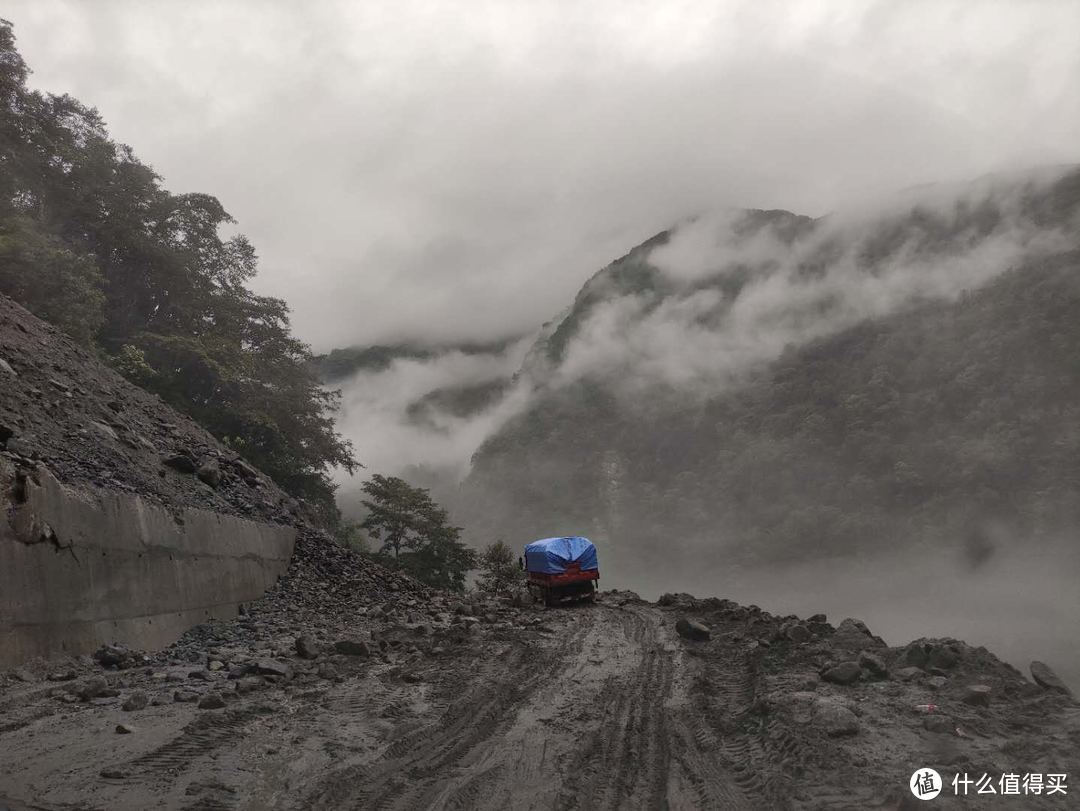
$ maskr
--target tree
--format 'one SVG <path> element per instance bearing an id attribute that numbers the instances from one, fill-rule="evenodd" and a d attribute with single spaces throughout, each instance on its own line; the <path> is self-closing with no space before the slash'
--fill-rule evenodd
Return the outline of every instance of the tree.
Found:
<path id="1" fill-rule="evenodd" d="M 16 49 L 11 23 L 0 19 L 0 291 L 99 351 L 118 371 L 187 414 L 271 476 L 284 489 L 307 500 L 332 525 L 338 520 L 330 469 L 356 470 L 352 446 L 333 429 L 339 394 L 322 388 L 308 347 L 291 335 L 287 304 L 278 299 L 256 295 L 246 287 L 257 271 L 256 251 L 243 235 L 222 237 L 222 230 L 235 223 L 217 198 L 205 193 L 173 194 L 163 187 L 159 175 L 139 161 L 131 147 L 113 142 L 98 112 L 73 98 L 32 91 L 26 84 L 29 70 Z"/>
<path id="2" fill-rule="evenodd" d="M 450 525 L 447 512 L 432 500 L 426 489 L 411 486 L 401 478 L 376 474 L 362 485 L 363 492 L 371 497 L 361 502 L 370 512 L 360 525 L 374 540 L 381 541 L 380 555 L 385 556 L 390 565 L 404 569 L 422 581 L 435 587 L 453 590 L 463 590 L 466 572 L 476 567 L 476 554 L 460 541 L 461 528 Z"/>
<path id="3" fill-rule="evenodd" d="M 487 547 L 479 557 L 480 579 L 478 585 L 481 590 L 498 594 L 506 594 L 512 592 L 522 579 L 522 575 L 511 549 L 504 541 L 498 540 Z"/>
<path id="4" fill-rule="evenodd" d="M 379 554 L 392 555 L 396 561 L 403 551 L 416 550 L 422 544 L 425 521 L 436 506 L 426 491 L 421 488 L 414 488 L 398 477 L 375 474 L 360 489 L 371 498 L 361 502 L 370 512 L 360 525 L 374 540 L 383 542 Z"/>

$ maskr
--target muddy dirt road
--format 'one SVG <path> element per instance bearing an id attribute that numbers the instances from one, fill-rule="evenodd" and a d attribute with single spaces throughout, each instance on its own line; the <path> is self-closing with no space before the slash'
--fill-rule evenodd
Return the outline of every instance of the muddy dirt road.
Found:
<path id="1" fill-rule="evenodd" d="M 777 639 L 781 622 L 754 608 L 676 605 L 665 608 L 615 596 L 593 606 L 553 610 L 501 608 L 483 621 L 454 626 L 468 630 L 462 645 L 392 643 L 382 659 L 332 655 L 319 662 L 292 661 L 293 673 L 245 692 L 239 680 L 222 709 L 199 709 L 195 704 L 165 699 L 134 714 L 120 709 L 124 693 L 138 687 L 168 695 L 189 668 L 147 668 L 126 678 L 119 694 L 71 704 L 44 698 L 58 690 L 48 682 L 6 688 L 0 700 L 1 795 L 12 809 L 475 809 L 671 809 L 901 808 L 910 774 L 918 766 L 947 763 L 984 771 L 1009 763 L 1065 771 L 1080 739 L 1080 712 L 1070 700 L 1038 689 L 1006 666 L 973 654 L 953 665 L 957 684 L 971 680 L 964 667 L 982 668 L 981 676 L 1001 698 L 1002 706 L 976 707 L 954 699 L 942 687 L 888 676 L 844 686 L 820 679 L 818 667 L 874 642 L 859 631 L 826 631 L 802 644 Z M 675 634 L 675 621 L 690 612 L 712 625 L 712 639 L 693 643 Z M 931 696 L 941 707 L 936 730 L 913 707 Z M 1044 797 L 1001 807 L 1068 807 Z M 882 659 L 901 665 L 894 649 L 881 649 Z M 131 734 L 117 734 L 116 724 L 130 724 Z"/>

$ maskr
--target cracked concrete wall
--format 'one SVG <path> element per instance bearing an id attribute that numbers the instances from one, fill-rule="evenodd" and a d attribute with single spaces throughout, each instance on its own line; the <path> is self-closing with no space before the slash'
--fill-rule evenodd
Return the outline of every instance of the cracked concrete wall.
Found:
<path id="1" fill-rule="evenodd" d="M 169 644 L 188 628 L 205 620 L 235 617 L 240 603 L 259 598 L 287 569 L 296 538 L 295 529 L 192 508 L 173 513 L 138 496 L 120 492 L 74 489 L 60 484 L 42 464 L 23 476 L 0 464 L 0 504 L 6 511 L 0 522 L 0 668 L 10 667 L 36 656 L 50 657 L 89 653 L 105 642 L 118 642 L 149 650 Z"/>

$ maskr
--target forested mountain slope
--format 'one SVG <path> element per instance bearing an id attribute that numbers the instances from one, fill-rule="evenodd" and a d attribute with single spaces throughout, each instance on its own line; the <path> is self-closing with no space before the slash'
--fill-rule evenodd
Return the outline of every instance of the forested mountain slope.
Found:
<path id="1" fill-rule="evenodd" d="M 726 242 L 710 239 L 678 247 L 719 258 L 713 266 L 691 255 L 701 268 L 692 276 L 673 274 L 670 250 L 681 238 L 665 234 L 601 272 L 588 285 L 549 342 L 534 348 L 526 371 L 536 381 L 534 404 L 481 446 L 464 491 L 468 520 L 489 531 L 538 535 L 567 529 L 594 534 L 636 565 L 870 554 L 903 545 L 956 545 L 976 564 L 1003 539 L 1054 537 L 1080 520 L 1080 235 L 1075 224 L 1080 174 L 1074 170 L 1046 178 L 993 180 L 963 190 L 958 201 L 923 203 L 856 225 L 793 217 L 785 212 L 752 212 L 718 228 Z M 772 231 L 768 245 L 746 247 L 747 233 L 760 242 L 763 222 Z"/>
<path id="2" fill-rule="evenodd" d="M 139 161 L 131 147 L 113 141 L 97 111 L 71 97 L 41 93 L 27 87 L 28 68 L 17 51 L 11 24 L 0 20 L 0 291 L 76 338 L 129 379 L 160 396 L 266 472 L 291 493 L 314 501 L 331 520 L 335 515 L 329 466 L 354 467 L 350 445 L 335 432 L 332 417 L 336 396 L 320 387 L 308 348 L 291 334 L 286 303 L 255 294 L 247 286 L 258 268 L 254 247 L 242 236 L 223 236 L 233 221 L 219 201 L 206 193 L 169 193 L 151 167 Z"/>

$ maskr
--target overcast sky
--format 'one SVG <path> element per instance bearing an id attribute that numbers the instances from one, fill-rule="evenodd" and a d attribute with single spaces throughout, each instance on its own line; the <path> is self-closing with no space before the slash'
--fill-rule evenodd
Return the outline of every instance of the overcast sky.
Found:
<path id="1" fill-rule="evenodd" d="M 8 0 L 2 13 L 12 21 L 36 88 L 70 93 L 101 110 L 113 133 L 159 171 L 172 191 L 205 191 L 218 195 L 262 257 L 257 289 L 288 300 L 297 332 L 317 348 L 418 336 L 434 340 L 495 337 L 532 328 L 561 311 L 589 275 L 636 243 L 687 215 L 718 206 L 780 207 L 817 215 L 852 199 L 918 183 L 972 177 L 1001 168 L 1080 161 L 1080 2 L 945 2 L 692 2 L 459 0 L 455 2 L 210 0 Z"/>

